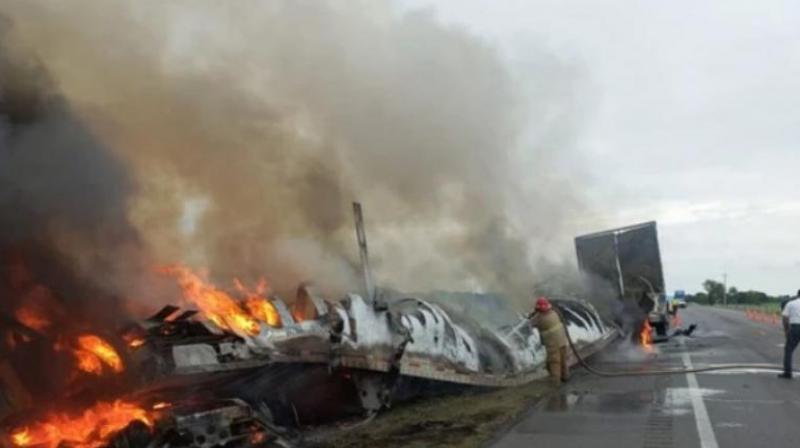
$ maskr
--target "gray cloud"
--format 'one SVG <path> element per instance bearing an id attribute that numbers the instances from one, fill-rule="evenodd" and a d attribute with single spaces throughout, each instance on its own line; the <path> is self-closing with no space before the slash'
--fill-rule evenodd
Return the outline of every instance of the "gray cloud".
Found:
<path id="1" fill-rule="evenodd" d="M 764 2 L 737 1 L 697 2 L 600 1 L 596 2 L 524 1 L 493 3 L 466 0 L 435 2 L 435 8 L 445 20 L 465 26 L 513 54 L 524 53 L 526 42 L 543 43 L 554 52 L 583 62 L 600 103 L 576 143 L 593 186 L 590 200 L 607 220 L 618 224 L 660 218 L 668 287 L 695 290 L 706 277 L 719 277 L 727 270 L 736 286 L 786 294 L 798 288 L 793 248 L 799 244 L 800 213 L 795 210 L 800 133 L 800 36 L 800 5 L 791 1 Z M 407 9 L 430 4 L 426 1 L 402 2 Z M 707 204 L 716 204 L 717 211 L 710 213 Z M 785 210 L 779 214 L 770 212 L 776 208 Z M 683 214 L 681 223 L 672 219 Z"/>
<path id="2" fill-rule="evenodd" d="M 154 262 L 180 260 L 209 267 L 218 278 L 266 276 L 278 292 L 290 291 L 297 281 L 312 278 L 330 293 L 356 287 L 349 201 L 356 198 L 364 202 L 378 276 L 385 284 L 404 289 L 451 288 L 503 289 L 525 303 L 539 263 L 563 258 L 575 229 L 574 216 L 587 214 L 579 193 L 583 184 L 556 169 L 569 155 L 582 122 L 582 67 L 563 61 L 543 49 L 535 53 L 533 77 L 522 83 L 495 47 L 461 27 L 445 26 L 430 12 L 399 13 L 388 4 L 308 1 L 219 3 L 215 1 L 141 2 L 76 1 L 65 9 L 60 1 L 8 1 L 0 10 L 14 20 L 16 42 L 39 56 L 67 99 L 114 154 L 124 161 L 138 187 L 126 211 Z"/>

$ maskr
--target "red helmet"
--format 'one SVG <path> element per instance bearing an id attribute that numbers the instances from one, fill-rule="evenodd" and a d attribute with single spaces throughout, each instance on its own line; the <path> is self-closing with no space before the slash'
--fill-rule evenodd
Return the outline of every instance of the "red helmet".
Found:
<path id="1" fill-rule="evenodd" d="M 546 297 L 543 296 L 538 298 L 535 305 L 535 309 L 542 312 L 549 311 L 552 307 L 552 306 L 550 302 Z"/>

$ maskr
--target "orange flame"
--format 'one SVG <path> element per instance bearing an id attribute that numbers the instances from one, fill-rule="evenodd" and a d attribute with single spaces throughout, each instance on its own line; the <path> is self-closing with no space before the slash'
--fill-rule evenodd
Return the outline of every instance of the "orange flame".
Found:
<path id="1" fill-rule="evenodd" d="M 52 323 L 48 317 L 38 309 L 32 306 L 22 306 L 15 312 L 15 316 L 18 321 L 29 328 L 40 332 L 48 328 Z"/>
<path id="2" fill-rule="evenodd" d="M 251 445 L 258 445 L 264 443 L 267 439 L 267 434 L 262 431 L 258 431 L 253 433 L 249 436 L 249 441 Z"/>
<path id="3" fill-rule="evenodd" d="M 160 410 L 165 409 L 171 406 L 171 403 L 167 402 L 158 402 L 154 404 L 153 403 L 152 409 L 155 410 Z"/>
<path id="4" fill-rule="evenodd" d="M 152 416 L 144 409 L 134 404 L 120 400 L 112 402 L 101 402 L 84 411 L 80 416 L 72 416 L 65 413 L 54 414 L 49 416 L 43 421 L 11 431 L 11 440 L 15 447 L 32 447 L 55 448 L 64 445 L 76 448 L 97 448 L 107 444 L 109 438 L 135 421 L 140 421 L 149 427 L 153 426 Z"/>
<path id="5" fill-rule="evenodd" d="M 642 347 L 644 347 L 646 351 L 652 351 L 652 328 L 648 320 L 649 319 L 645 319 L 640 332 L 639 337 L 639 341 Z"/>
<path id="6" fill-rule="evenodd" d="M 205 273 L 193 273 L 190 268 L 180 265 L 173 265 L 157 269 L 159 272 L 175 277 L 182 290 L 185 299 L 199 308 L 203 316 L 221 328 L 254 336 L 260 332 L 262 322 L 274 327 L 280 326 L 280 318 L 273 304 L 264 297 L 267 287 L 265 281 L 261 280 L 254 291 L 247 290 L 238 279 L 233 280 L 237 290 L 246 296 L 245 303 L 241 302 L 209 282 Z"/>
<path id="7" fill-rule="evenodd" d="M 118 374 L 124 370 L 124 366 L 121 357 L 109 343 L 98 336 L 91 334 L 85 334 L 78 337 L 77 344 L 79 348 L 74 350 L 73 353 L 77 361 L 79 369 L 85 372 L 100 375 L 103 371 L 103 363 Z"/>
<path id="8" fill-rule="evenodd" d="M 237 290 L 246 297 L 244 303 L 245 307 L 251 316 L 258 320 L 266 323 L 272 327 L 280 327 L 282 324 L 279 314 L 273 303 L 264 297 L 267 291 L 267 284 L 264 278 L 260 279 L 254 291 L 247 289 L 239 279 L 235 278 L 234 285 Z"/>
<path id="9" fill-rule="evenodd" d="M 271 302 L 263 298 L 253 297 L 254 298 L 249 298 L 245 301 L 245 305 L 249 313 L 257 319 L 266 323 L 272 327 L 279 327 L 282 325 L 280 317 L 276 308 Z"/>
<path id="10" fill-rule="evenodd" d="M 259 334 L 260 329 L 257 320 L 251 316 L 229 295 L 216 287 L 205 279 L 206 275 L 193 273 L 188 267 L 177 265 L 161 268 L 160 272 L 174 276 L 183 290 L 184 298 L 197 306 L 205 317 L 221 328 L 245 333 L 251 335 Z"/>
<path id="11" fill-rule="evenodd" d="M 126 332 L 121 335 L 122 339 L 130 349 L 135 349 L 142 346 L 147 342 L 146 335 L 143 331 L 137 331 L 134 329 Z"/>
<path id="12" fill-rule="evenodd" d="M 78 369 L 84 372 L 96 375 L 101 375 L 103 372 L 102 361 L 95 354 L 82 350 L 75 350 L 73 353 L 76 359 Z"/>
<path id="13" fill-rule="evenodd" d="M 267 284 L 265 279 L 260 278 L 256 286 L 255 290 L 251 290 L 245 287 L 244 285 L 238 278 L 234 278 L 233 282 L 235 287 L 237 291 L 249 297 L 261 297 L 266 294 L 268 289 Z"/>

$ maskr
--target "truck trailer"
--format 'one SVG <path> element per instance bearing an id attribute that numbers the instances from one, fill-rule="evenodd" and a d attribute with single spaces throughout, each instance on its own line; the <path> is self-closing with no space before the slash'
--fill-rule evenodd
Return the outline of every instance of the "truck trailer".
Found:
<path id="1" fill-rule="evenodd" d="M 600 295 L 601 291 L 613 296 L 621 302 L 616 318 L 633 320 L 640 326 L 647 322 L 659 338 L 666 336 L 670 323 L 670 307 L 666 299 L 656 222 L 652 221 L 575 237 L 575 244 L 579 269 L 586 276 L 595 295 Z"/>

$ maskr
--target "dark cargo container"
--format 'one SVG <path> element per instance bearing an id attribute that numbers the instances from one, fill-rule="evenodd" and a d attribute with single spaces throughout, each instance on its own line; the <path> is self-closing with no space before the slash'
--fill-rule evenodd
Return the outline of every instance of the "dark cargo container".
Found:
<path id="1" fill-rule="evenodd" d="M 649 222 L 580 236 L 575 239 L 577 257 L 580 270 L 589 275 L 594 291 L 613 289 L 620 300 L 635 302 L 649 317 L 650 322 L 660 335 L 665 334 L 668 327 L 668 321 L 664 280 L 660 256 L 656 222 Z"/>

